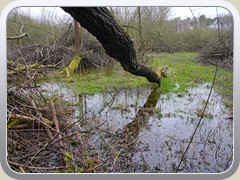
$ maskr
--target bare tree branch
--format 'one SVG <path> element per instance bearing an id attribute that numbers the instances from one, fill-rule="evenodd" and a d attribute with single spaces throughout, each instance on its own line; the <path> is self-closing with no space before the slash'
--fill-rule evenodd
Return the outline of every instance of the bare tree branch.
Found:
<path id="1" fill-rule="evenodd" d="M 13 40 L 20 39 L 28 35 L 26 34 L 28 33 L 23 33 L 23 34 L 16 36 L 7 36 L 7 40 Z"/>

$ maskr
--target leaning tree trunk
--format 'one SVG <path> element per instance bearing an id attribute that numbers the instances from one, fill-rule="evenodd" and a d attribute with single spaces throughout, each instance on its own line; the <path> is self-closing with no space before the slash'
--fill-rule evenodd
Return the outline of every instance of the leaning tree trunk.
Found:
<path id="1" fill-rule="evenodd" d="M 117 22 L 109 10 L 105 7 L 62 7 L 62 9 L 68 13 L 93 35 L 97 38 L 104 48 L 107 54 L 115 59 L 120 62 L 124 70 L 138 76 L 142 76 L 146 78 L 150 82 L 156 82 L 160 85 L 160 79 L 158 75 L 151 69 L 144 65 L 137 62 L 136 54 L 133 43 L 129 36 L 125 32 L 117 23 Z"/>

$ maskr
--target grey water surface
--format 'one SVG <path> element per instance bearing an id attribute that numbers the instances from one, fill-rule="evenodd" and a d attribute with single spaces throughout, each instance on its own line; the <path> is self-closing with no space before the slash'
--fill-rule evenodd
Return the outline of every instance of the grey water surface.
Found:
<path id="1" fill-rule="evenodd" d="M 92 124 L 102 124 L 101 128 L 108 132 L 104 137 L 107 142 L 119 151 L 118 161 L 113 168 L 113 172 L 157 172 L 171 173 L 175 171 L 182 156 L 197 125 L 207 100 L 211 84 L 207 83 L 189 89 L 187 93 L 172 93 L 162 94 L 156 89 L 147 88 L 141 89 L 127 89 L 119 91 L 92 95 L 79 95 L 74 93 L 74 88 L 70 89 L 66 88 L 64 83 L 43 83 L 41 88 L 46 90 L 45 94 L 51 95 L 56 94 L 62 95 L 64 100 L 72 102 L 75 106 L 74 116 L 77 118 L 84 114 L 86 118 L 90 118 Z M 218 173 L 226 171 L 231 165 L 233 154 L 233 121 L 228 119 L 229 111 L 224 105 L 224 97 L 213 91 L 201 123 L 180 168 L 180 172 L 209 173 Z M 89 138 L 89 142 L 94 146 L 98 156 L 109 156 L 106 152 L 106 147 L 103 147 L 103 141 L 102 134 L 96 133 L 92 133 Z"/>

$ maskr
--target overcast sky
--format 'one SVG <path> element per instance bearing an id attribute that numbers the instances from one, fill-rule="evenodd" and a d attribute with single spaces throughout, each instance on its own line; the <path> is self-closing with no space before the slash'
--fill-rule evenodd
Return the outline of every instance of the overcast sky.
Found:
<path id="1" fill-rule="evenodd" d="M 218 7 L 216 10 L 216 7 L 183 7 L 173 7 L 172 10 L 171 17 L 173 18 L 177 17 L 181 17 L 183 19 L 194 16 L 191 14 L 193 13 L 196 18 L 200 16 L 201 15 L 206 15 L 206 17 L 212 18 L 217 17 L 217 11 L 219 15 L 222 14 L 227 14 L 230 12 L 224 8 Z"/>
<path id="2" fill-rule="evenodd" d="M 208 17 L 213 18 L 217 16 L 217 11 L 219 15 L 220 14 L 227 14 L 230 12 L 224 8 L 218 7 L 216 12 L 216 7 L 176 7 L 172 7 L 170 18 L 171 19 L 173 19 L 179 17 L 182 19 L 184 19 L 188 17 L 193 17 L 193 13 L 196 18 L 197 18 L 201 15 L 206 15 L 206 17 Z M 48 7 L 47 9 L 48 12 L 52 12 L 52 14 L 59 16 L 66 15 L 66 14 L 61 8 L 55 7 Z M 41 14 L 41 8 L 39 7 L 30 7 L 31 15 L 35 17 L 39 17 L 39 14 Z M 24 8 L 27 9 L 29 8 Z M 24 9 L 23 7 L 22 9 Z"/>

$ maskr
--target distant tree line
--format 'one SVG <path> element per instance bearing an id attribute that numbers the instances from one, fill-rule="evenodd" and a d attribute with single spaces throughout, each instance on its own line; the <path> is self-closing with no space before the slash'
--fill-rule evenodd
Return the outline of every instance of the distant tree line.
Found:
<path id="1" fill-rule="evenodd" d="M 150 7 L 132 8 L 125 7 L 113 9 L 114 14 L 118 18 L 120 23 L 134 40 L 136 47 L 139 51 L 154 52 L 160 52 L 191 51 L 198 51 L 205 47 L 209 43 L 218 40 L 218 27 L 220 32 L 220 36 L 223 36 L 227 33 L 232 35 L 233 29 L 233 19 L 231 14 L 221 15 L 217 15 L 213 18 L 208 18 L 204 15 L 190 17 L 183 19 L 179 17 L 172 19 L 169 18 L 171 14 L 171 7 Z"/>
<path id="2" fill-rule="evenodd" d="M 109 8 L 116 18 L 118 22 L 125 30 L 129 35 L 133 41 L 138 54 L 139 59 L 144 59 L 146 53 L 153 52 L 159 53 L 162 52 L 169 52 L 173 53 L 177 51 L 199 51 L 205 47 L 210 43 L 218 40 L 219 34 L 222 37 L 233 33 L 233 19 L 231 14 L 219 15 L 210 19 L 204 15 L 197 17 L 194 16 L 183 19 L 179 17 L 172 19 L 169 18 L 171 14 L 171 7 L 112 7 Z M 60 46 L 74 47 L 75 36 L 74 35 L 73 19 L 68 15 L 59 17 L 52 12 L 46 11 L 43 7 L 41 18 L 36 19 L 32 17 L 30 12 L 22 11 L 15 9 L 9 14 L 7 22 L 7 35 L 10 37 L 18 36 L 26 32 L 27 36 L 14 40 L 9 40 L 8 43 L 9 48 L 39 45 Z M 80 49 L 92 50 L 104 52 L 102 46 L 93 36 L 80 26 Z"/>

